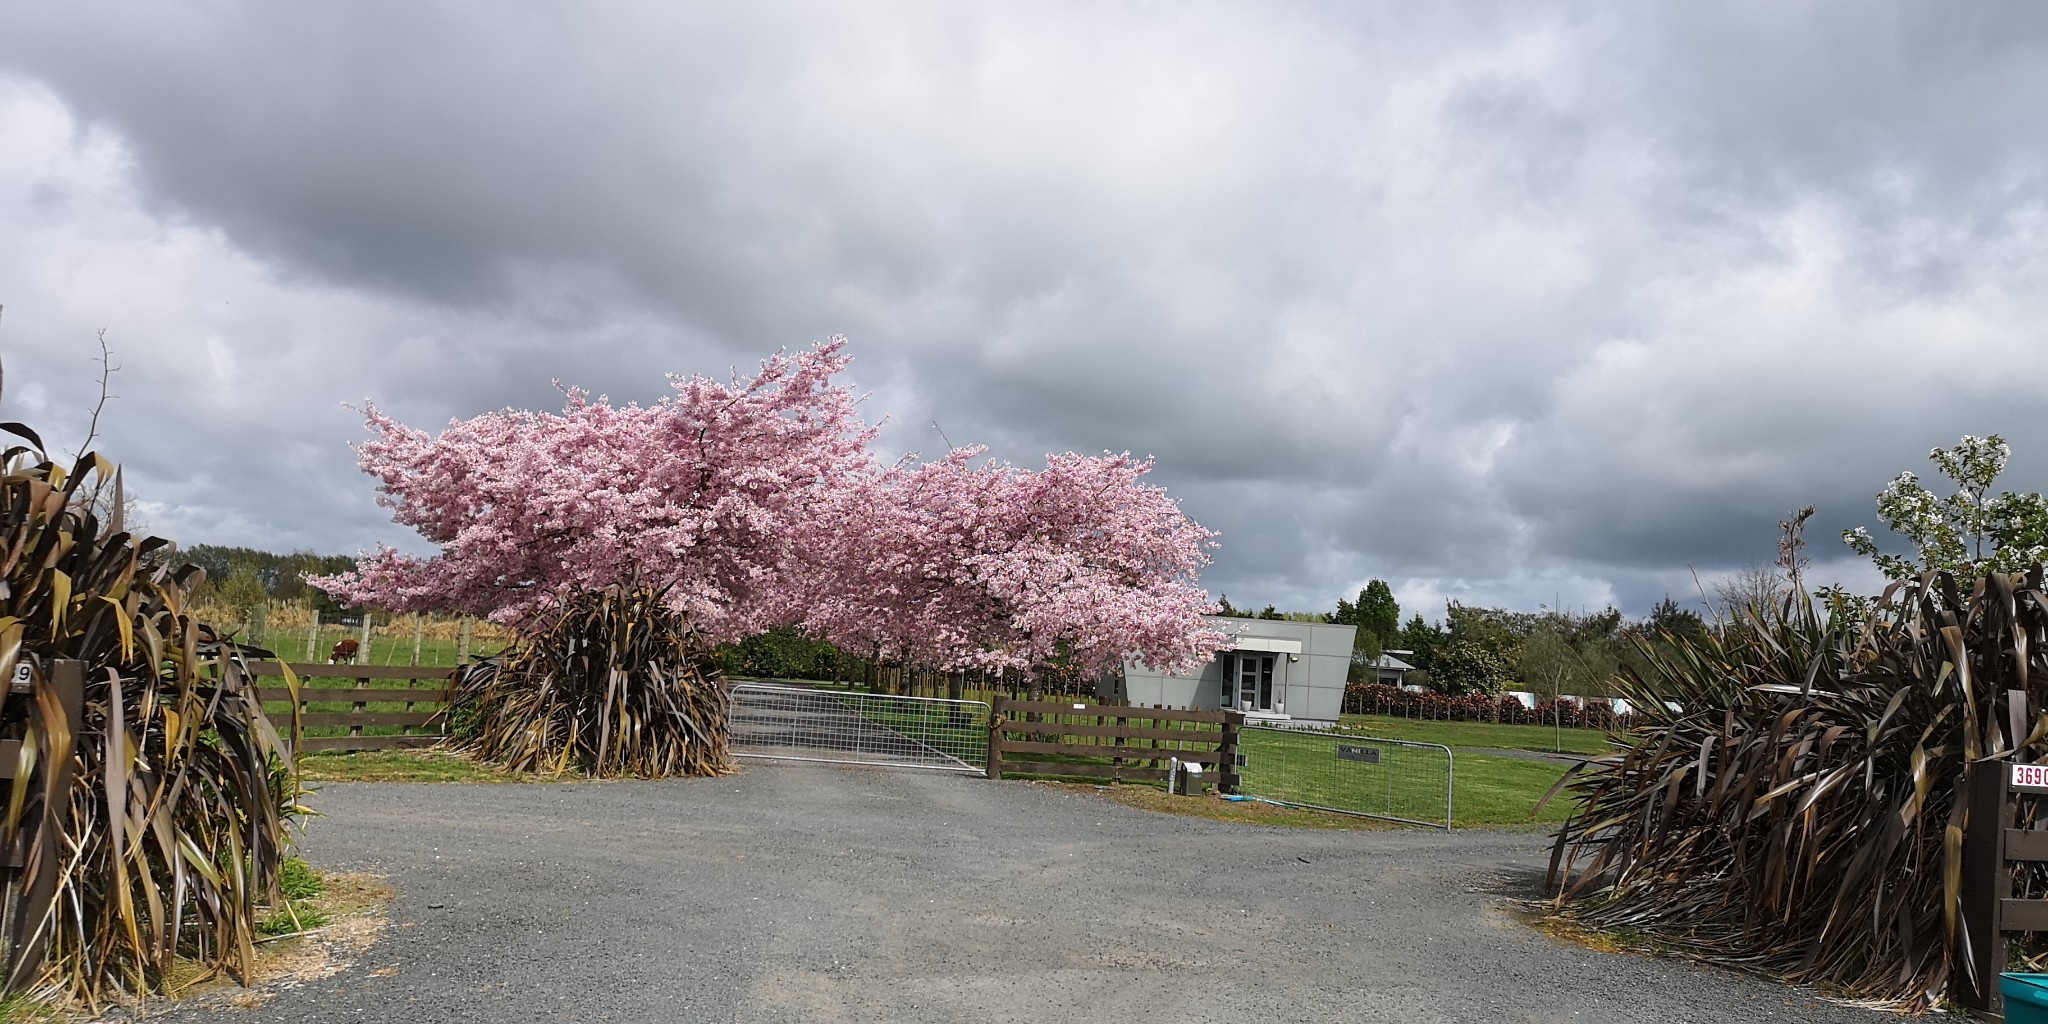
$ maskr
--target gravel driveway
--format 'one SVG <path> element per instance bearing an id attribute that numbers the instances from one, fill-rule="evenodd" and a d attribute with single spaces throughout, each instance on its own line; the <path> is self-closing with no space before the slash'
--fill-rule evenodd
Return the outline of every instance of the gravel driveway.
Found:
<path id="1" fill-rule="evenodd" d="M 739 776 L 716 780 L 558 785 L 329 784 L 318 796 L 306 854 L 322 867 L 384 873 L 400 892 L 388 933 L 346 972 L 283 993 L 263 1007 L 204 1017 L 221 1021 L 595 1021 L 1158 1022 L 1372 1021 L 1545 1022 L 1896 1021 L 1741 976 L 1557 944 L 1514 920 L 1506 905 L 1541 879 L 1543 839 L 1530 834 L 1293 831 L 1150 813 L 1055 788 L 915 771 L 754 764 Z M 189 1008 L 168 1019 L 203 1019 Z"/>

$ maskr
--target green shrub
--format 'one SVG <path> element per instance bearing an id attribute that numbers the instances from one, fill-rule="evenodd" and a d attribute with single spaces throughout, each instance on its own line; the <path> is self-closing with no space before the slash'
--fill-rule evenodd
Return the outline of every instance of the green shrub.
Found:
<path id="1" fill-rule="evenodd" d="M 1958 837 L 1966 823 L 1961 783 L 1967 764 L 2048 759 L 2048 599 L 2039 567 L 2024 575 L 1989 574 L 1965 589 L 1945 573 L 1894 585 L 1863 615 L 1817 606 L 1800 594 L 1744 613 L 1736 626 L 1697 640 L 1642 649 L 1646 671 L 1627 670 L 1618 685 L 1638 710 L 1637 725 L 1617 738 L 1623 753 L 1594 763 L 1573 784 L 1583 803 L 1559 833 L 1563 913 L 1598 928 L 1638 928 L 1683 954 L 1915 1009 L 1937 1006 L 1961 963 Z"/>
<path id="2" fill-rule="evenodd" d="M 667 605 L 662 589 L 617 586 L 568 595 L 542 626 L 521 634 L 503 653 L 465 666 L 456 679 L 450 716 L 470 733 L 459 745 L 480 760 L 522 772 L 647 777 L 724 774 L 732 770 L 728 741 L 728 697 L 720 676 L 682 615 Z"/>
<path id="3" fill-rule="evenodd" d="M 0 574 L 0 679 L 26 663 L 36 683 L 32 700 L 6 700 L 0 722 L 42 766 L 69 764 L 69 790 L 56 790 L 59 773 L 42 770 L 43 786 L 18 788 L 0 815 L 5 830 L 55 828 L 61 852 L 54 863 L 32 852 L 22 871 L 25 892 L 54 874 L 55 902 L 26 921 L 49 938 L 41 973 L 8 978 L 9 988 L 39 997 L 78 997 L 90 1003 L 111 989 L 137 994 L 164 990 L 177 960 L 197 961 L 203 975 L 249 969 L 260 907 L 275 897 L 299 793 L 283 736 L 266 717 L 241 650 L 186 614 L 188 594 L 204 574 L 175 564 L 170 541 L 132 536 L 122 527 L 120 475 L 98 454 L 86 454 L 69 471 L 46 458 L 34 433 L 16 423 L 0 428 L 28 441 L 0 453 Z M 83 662 L 86 680 L 81 727 L 69 731 L 50 674 L 57 659 Z M 104 522 L 94 510 L 107 490 L 113 512 Z"/>

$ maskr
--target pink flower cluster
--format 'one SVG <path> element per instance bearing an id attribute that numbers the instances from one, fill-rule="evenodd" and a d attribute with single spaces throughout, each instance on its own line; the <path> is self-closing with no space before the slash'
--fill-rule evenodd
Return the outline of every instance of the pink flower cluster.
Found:
<path id="1" fill-rule="evenodd" d="M 1134 654 L 1157 666 L 1190 667 L 1211 657 L 1227 640 L 1201 618 L 1213 604 L 1196 582 L 1216 536 L 1187 517 L 1163 489 L 1141 483 L 1153 464 L 1127 455 L 1050 455 L 1045 470 L 1025 470 L 981 457 L 981 448 L 961 448 L 938 461 L 849 478 L 810 527 L 818 584 L 785 611 L 787 618 L 844 647 L 889 659 L 948 668 L 1031 669 L 1057 659 L 1087 675 L 1107 671 Z"/>
<path id="2" fill-rule="evenodd" d="M 981 449 L 958 449 L 939 462 L 877 467 L 867 447 L 875 432 L 857 414 L 858 397 L 831 379 L 848 365 L 844 338 L 833 338 L 806 352 L 773 356 L 750 380 L 672 377 L 675 394 L 652 406 L 616 407 L 573 390 L 562 414 L 507 410 L 452 422 L 438 437 L 404 426 L 370 407 L 365 416 L 376 437 L 358 447 L 361 467 L 379 480 L 382 503 L 442 550 L 427 560 L 388 549 L 361 558 L 355 571 L 311 581 L 343 600 L 399 610 L 457 610 L 515 623 L 543 613 L 561 591 L 635 579 L 669 587 L 670 598 L 710 640 L 729 640 L 780 624 L 799 624 L 841 646 L 912 664 L 1024 670 L 1057 660 L 1086 672 L 1107 670 L 1133 654 L 1159 667 L 1187 667 L 1206 659 L 1225 641 L 1201 617 L 1212 605 L 1196 581 L 1216 541 L 1159 488 L 1142 482 L 1152 463 L 1125 455 L 1054 455 L 1040 471 L 980 459 Z"/>

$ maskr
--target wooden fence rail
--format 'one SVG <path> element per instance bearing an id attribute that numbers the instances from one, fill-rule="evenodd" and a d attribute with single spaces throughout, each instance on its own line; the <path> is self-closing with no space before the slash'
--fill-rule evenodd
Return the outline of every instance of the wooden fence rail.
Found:
<path id="1" fill-rule="evenodd" d="M 1995 1016 L 2003 1012 L 2000 976 L 2007 968 L 2008 933 L 2048 933 L 2048 898 L 2016 896 L 2015 885 L 2021 872 L 2048 863 L 2048 814 L 2041 801 L 2048 800 L 2048 767 L 1987 760 L 1965 766 L 1962 798 L 1967 801 L 1961 848 L 1961 888 L 1956 897 L 1967 956 L 1950 977 L 1949 999 L 1975 1012 Z M 2034 804 L 2024 822 L 2019 812 L 2022 800 Z M 2014 722 L 2025 722 L 2025 711 L 2014 712 Z M 2024 691 L 2014 691 L 2013 700 L 2024 701 Z"/>
<path id="2" fill-rule="evenodd" d="M 996 780 L 1009 773 L 1159 782 L 1168 779 L 1170 759 L 1200 764 L 1218 774 L 1220 790 L 1233 793 L 1238 784 L 1238 740 L 1245 716 L 1233 711 L 1200 711 L 1077 703 L 1036 702 L 996 697 L 991 708 L 987 776 Z M 1036 755 L 1027 761 L 1012 755 Z"/>
<path id="3" fill-rule="evenodd" d="M 388 666 L 310 663 L 286 663 L 301 683 L 297 698 L 306 735 L 301 739 L 300 752 L 353 751 L 433 746 L 446 736 L 446 712 L 455 670 L 444 666 Z M 248 666 L 258 678 L 280 680 L 276 684 L 259 686 L 259 693 L 266 706 L 289 705 L 294 695 L 281 681 L 283 674 L 276 661 L 254 661 Z M 352 680 L 353 686 L 320 685 L 324 680 Z"/>

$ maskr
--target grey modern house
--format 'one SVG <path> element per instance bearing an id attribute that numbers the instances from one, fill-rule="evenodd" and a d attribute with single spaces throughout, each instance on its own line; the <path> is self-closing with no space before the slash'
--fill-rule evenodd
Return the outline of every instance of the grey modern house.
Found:
<path id="1" fill-rule="evenodd" d="M 1340 713 L 1355 633 L 1355 626 L 1279 620 L 1264 620 L 1211 616 L 1208 620 L 1229 635 L 1228 645 L 1193 675 L 1169 675 L 1135 660 L 1126 663 L 1122 679 L 1105 684 L 1103 696 L 1137 705 L 1212 710 L 1226 708 L 1244 711 L 1248 718 L 1279 723 L 1309 725 L 1335 724 Z"/>
<path id="2" fill-rule="evenodd" d="M 1365 663 L 1373 674 L 1375 681 L 1380 684 L 1401 687 L 1407 686 L 1406 677 L 1409 672 L 1415 671 L 1416 667 L 1399 659 L 1388 653 L 1383 653 L 1378 658 Z"/>

